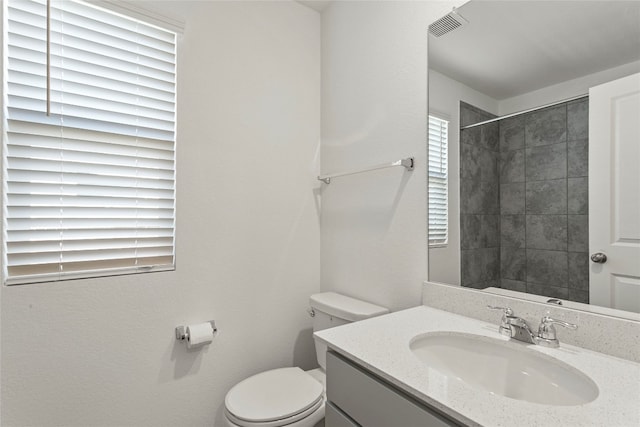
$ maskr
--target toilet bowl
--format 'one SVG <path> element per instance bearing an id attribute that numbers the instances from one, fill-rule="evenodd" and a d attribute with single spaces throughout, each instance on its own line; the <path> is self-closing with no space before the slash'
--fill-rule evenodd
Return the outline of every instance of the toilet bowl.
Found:
<path id="1" fill-rule="evenodd" d="M 308 371 L 295 367 L 280 368 L 259 373 L 240 382 L 230 389 L 225 398 L 225 422 L 227 427 L 313 427 L 325 418 L 325 379 L 326 345 L 314 339 L 319 368 Z M 332 292 L 327 292 L 310 296 L 311 315 L 313 319 L 313 329 L 316 331 L 388 313 L 388 309 Z"/>

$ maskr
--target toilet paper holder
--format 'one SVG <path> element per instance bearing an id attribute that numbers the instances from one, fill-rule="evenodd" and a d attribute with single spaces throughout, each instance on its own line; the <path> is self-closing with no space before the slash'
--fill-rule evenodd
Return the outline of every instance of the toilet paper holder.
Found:
<path id="1" fill-rule="evenodd" d="M 189 339 L 186 326 L 180 325 L 182 326 L 177 326 L 175 329 L 176 339 L 180 341 L 183 341 Z M 214 320 L 211 320 L 207 322 L 210 323 L 214 334 L 218 331 Z"/>

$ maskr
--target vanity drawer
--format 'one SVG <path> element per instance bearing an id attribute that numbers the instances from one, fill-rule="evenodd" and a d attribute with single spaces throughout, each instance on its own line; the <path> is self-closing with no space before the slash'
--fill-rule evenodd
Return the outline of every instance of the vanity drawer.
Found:
<path id="1" fill-rule="evenodd" d="M 341 410 L 336 407 L 331 402 L 327 402 L 325 408 L 325 427 L 361 427 L 344 414 Z"/>
<path id="2" fill-rule="evenodd" d="M 444 417 L 433 409 L 398 390 L 352 362 L 333 352 L 327 352 L 327 399 L 357 423 L 364 427 L 413 427 L 417 426 L 440 427 L 458 426 L 460 425 Z M 335 427 L 344 425 L 338 423 L 334 425 L 327 419 L 327 427 Z"/>

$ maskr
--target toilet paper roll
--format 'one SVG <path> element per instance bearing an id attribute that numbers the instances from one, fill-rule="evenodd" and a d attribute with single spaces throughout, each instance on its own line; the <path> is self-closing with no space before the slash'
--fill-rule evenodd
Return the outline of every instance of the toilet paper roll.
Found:
<path id="1" fill-rule="evenodd" d="M 212 342 L 214 332 L 211 323 L 206 322 L 201 324 L 189 325 L 187 327 L 187 348 L 191 348 L 203 345 Z"/>

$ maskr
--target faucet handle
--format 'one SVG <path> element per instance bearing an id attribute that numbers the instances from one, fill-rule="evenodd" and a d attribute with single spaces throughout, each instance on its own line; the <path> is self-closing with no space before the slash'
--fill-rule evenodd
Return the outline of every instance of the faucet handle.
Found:
<path id="1" fill-rule="evenodd" d="M 574 330 L 578 328 L 578 325 L 563 321 L 554 319 L 547 315 L 541 319 L 540 328 L 547 327 L 553 327 L 554 323 L 567 328 Z"/>
<path id="2" fill-rule="evenodd" d="M 513 310 L 508 307 L 500 307 L 488 305 L 487 306 L 488 309 L 497 310 L 502 310 L 503 314 L 500 325 L 498 330 L 501 335 L 506 336 L 511 338 L 513 335 L 513 331 L 509 319 L 513 317 Z"/>
<path id="3" fill-rule="evenodd" d="M 542 318 L 538 330 L 538 343 L 549 347 L 556 348 L 559 346 L 559 342 L 556 336 L 556 330 L 554 325 L 558 325 L 574 330 L 578 328 L 578 325 L 563 321 L 554 319 L 547 315 Z"/>

